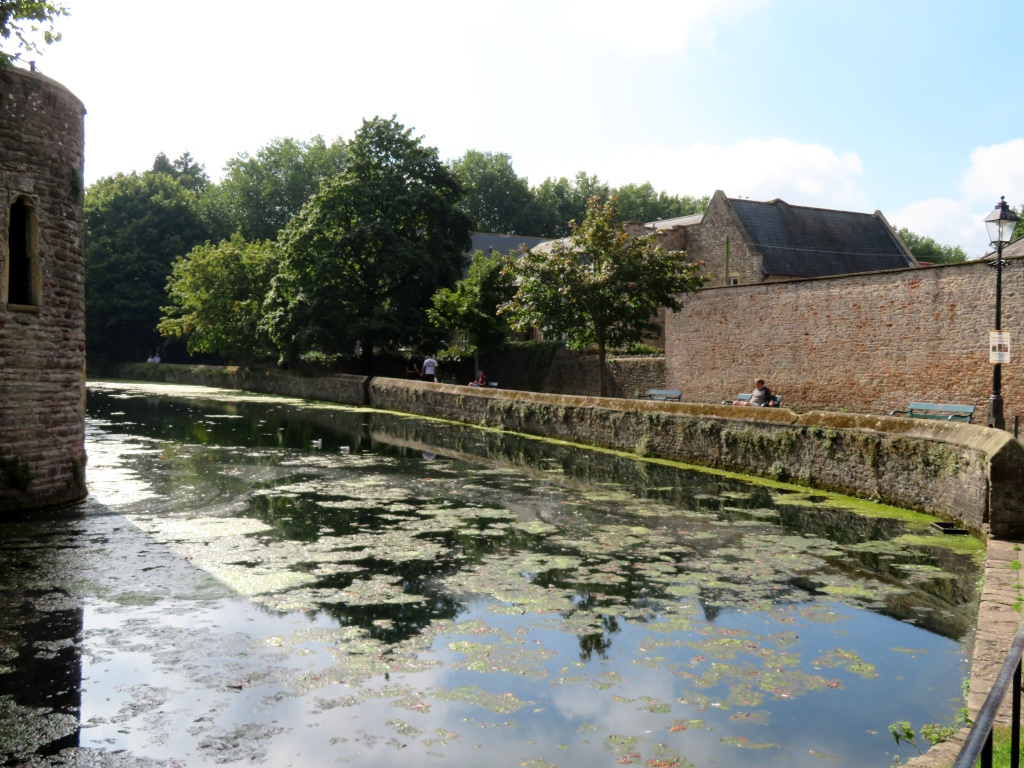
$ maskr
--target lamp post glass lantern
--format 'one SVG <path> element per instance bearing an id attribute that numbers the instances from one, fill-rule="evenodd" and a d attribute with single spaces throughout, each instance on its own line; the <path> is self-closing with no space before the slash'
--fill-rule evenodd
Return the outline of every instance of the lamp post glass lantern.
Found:
<path id="1" fill-rule="evenodd" d="M 997 246 L 997 256 L 994 264 L 996 271 L 996 288 L 995 331 L 1001 331 L 1001 297 L 1002 247 L 1011 240 L 1019 219 L 1007 203 L 1002 196 L 995 209 L 984 219 L 991 243 Z M 1001 364 L 997 362 L 993 366 L 993 384 L 987 426 L 1004 430 L 1003 400 L 1001 394 Z"/>

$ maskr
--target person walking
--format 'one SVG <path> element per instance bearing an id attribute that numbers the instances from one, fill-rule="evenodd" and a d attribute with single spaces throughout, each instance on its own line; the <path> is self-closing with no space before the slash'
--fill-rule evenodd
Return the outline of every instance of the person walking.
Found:
<path id="1" fill-rule="evenodd" d="M 438 366 L 438 362 L 431 356 L 429 355 L 423 360 L 422 371 L 422 379 L 425 381 L 437 381 L 436 376 Z"/>
<path id="2" fill-rule="evenodd" d="M 421 378 L 421 374 L 420 369 L 415 360 L 411 355 L 408 359 L 406 373 L 407 379 L 417 380 Z"/>

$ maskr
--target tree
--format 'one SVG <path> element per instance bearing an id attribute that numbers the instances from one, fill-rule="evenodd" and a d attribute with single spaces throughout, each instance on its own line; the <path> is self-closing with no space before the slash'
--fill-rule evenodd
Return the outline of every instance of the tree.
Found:
<path id="1" fill-rule="evenodd" d="M 517 176 L 513 168 L 510 154 L 468 150 L 462 157 L 448 162 L 448 167 L 460 182 L 464 190 L 460 205 L 475 221 L 477 231 L 516 235 L 524 224 L 524 210 L 532 198 L 527 180 Z"/>
<path id="2" fill-rule="evenodd" d="M 195 247 L 190 253 L 175 260 L 167 286 L 169 305 L 162 308 L 164 314 L 157 328 L 162 335 L 186 339 L 189 353 L 212 353 L 234 362 L 269 356 L 274 351 L 265 330 L 261 327 L 262 309 L 278 264 L 276 244 L 269 241 L 249 243 L 236 232 L 231 238 L 214 245 L 207 243 Z"/>
<path id="3" fill-rule="evenodd" d="M 581 350 L 596 344 L 598 352 L 600 393 L 606 397 L 608 393 L 605 359 L 607 347 L 628 346 L 659 330 L 651 320 L 662 306 L 677 311 L 681 306 L 679 294 L 696 290 L 705 280 L 698 274 L 702 264 L 688 261 L 683 253 L 666 251 L 656 243 L 654 234 L 636 238 L 628 235 L 618 219 L 614 198 L 603 205 L 599 197 L 589 199 L 586 219 L 580 224 L 574 224 L 569 242 L 554 242 L 549 253 L 523 250 L 511 268 L 518 288 L 516 295 L 501 308 L 517 331 L 540 327 L 551 333 L 565 335 L 569 348 Z"/>
<path id="4" fill-rule="evenodd" d="M 896 231 L 900 238 L 909 249 L 916 259 L 937 264 L 962 262 L 966 260 L 966 252 L 959 246 L 941 245 L 931 237 L 919 235 L 902 226 Z"/>
<path id="5" fill-rule="evenodd" d="M 210 185 L 210 180 L 203 165 L 196 162 L 189 152 L 185 151 L 180 157 L 172 162 L 163 152 L 159 152 L 150 171 L 166 173 L 172 176 L 184 187 L 201 196 Z"/>
<path id="6" fill-rule="evenodd" d="M 609 196 L 609 189 L 596 175 L 591 176 L 581 171 L 571 180 L 565 177 L 554 179 L 549 177 L 537 187 L 533 188 L 533 199 L 524 212 L 523 234 L 530 234 L 548 237 L 565 237 L 571 233 L 570 221 L 582 222 L 587 213 L 589 199 L 594 196 L 605 198 Z"/>
<path id="7" fill-rule="evenodd" d="M 338 174 L 344 169 L 345 143 L 339 139 L 329 146 L 319 134 L 306 143 L 286 137 L 275 139 L 251 156 L 244 152 L 227 161 L 224 179 L 202 196 L 202 209 L 204 218 L 216 238 L 224 238 L 239 230 L 248 241 L 275 240 L 279 232 L 320 187 L 322 181 Z"/>
<path id="8" fill-rule="evenodd" d="M 168 174 L 147 172 L 142 174 L 118 175 L 101 179 L 87 189 L 84 202 L 87 350 L 90 356 L 100 355 L 119 360 L 143 360 L 158 340 L 155 329 L 161 315 L 161 307 L 166 301 L 165 287 L 175 258 L 186 253 L 206 238 L 206 231 L 199 217 L 196 196 Z"/>
<path id="9" fill-rule="evenodd" d="M 706 196 L 698 198 L 690 196 L 671 196 L 665 191 L 657 192 L 649 182 L 640 185 L 634 184 L 623 185 L 611 192 L 616 198 L 619 215 L 623 221 L 639 221 L 646 222 L 703 213 L 710 203 L 710 197 Z"/>
<path id="10" fill-rule="evenodd" d="M 44 46 L 61 40 L 61 33 L 54 32 L 55 21 L 60 17 L 69 15 L 64 3 L 39 0 L 0 0 L 0 34 L 4 47 L 10 47 L 12 34 L 14 36 L 17 50 L 13 53 L 0 50 L 0 68 L 6 67 L 21 59 L 23 55 L 35 52 L 42 53 L 39 38 Z"/>
<path id="11" fill-rule="evenodd" d="M 470 247 L 471 218 L 456 206 L 463 190 L 436 152 L 394 119 L 375 118 L 365 121 L 349 145 L 345 170 L 322 184 L 321 189 L 280 234 L 281 264 L 270 293 L 267 321 L 273 343 L 290 359 L 303 352 L 346 353 L 361 347 L 364 370 L 371 372 L 375 349 L 398 346 L 431 331 L 424 312 L 437 288 L 453 284 L 462 272 L 463 255 Z"/>
<path id="12" fill-rule="evenodd" d="M 498 315 L 498 307 L 512 299 L 516 292 L 510 267 L 511 257 L 492 252 L 489 256 L 478 250 L 473 256 L 466 278 L 459 281 L 454 288 L 441 288 L 432 296 L 433 307 L 427 310 L 428 318 L 434 326 L 443 330 L 461 332 L 467 337 L 468 349 L 474 356 L 476 370 L 480 368 L 479 360 L 482 355 L 501 349 L 508 335 L 509 330 L 507 322 Z"/>

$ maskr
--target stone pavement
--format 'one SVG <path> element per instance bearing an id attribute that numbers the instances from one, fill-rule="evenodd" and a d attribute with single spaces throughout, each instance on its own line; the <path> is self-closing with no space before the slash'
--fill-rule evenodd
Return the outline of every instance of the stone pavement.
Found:
<path id="1" fill-rule="evenodd" d="M 1013 607 L 1022 599 L 1021 570 L 1012 566 L 1015 562 L 1019 564 L 1023 545 L 989 538 L 987 545 L 984 586 L 980 602 L 968 699 L 968 707 L 972 718 L 976 716 L 989 692 L 1005 659 L 1023 616 Z M 952 764 L 970 729 L 964 727 L 948 742 L 935 746 L 922 756 L 910 760 L 906 765 L 913 768 L 946 768 Z M 997 724 L 1009 725 L 1011 721 L 1011 698 L 1008 691 L 996 720 Z"/>

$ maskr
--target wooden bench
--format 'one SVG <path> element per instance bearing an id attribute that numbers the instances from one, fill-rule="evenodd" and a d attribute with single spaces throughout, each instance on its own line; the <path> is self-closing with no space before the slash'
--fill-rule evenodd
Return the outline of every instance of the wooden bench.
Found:
<path id="1" fill-rule="evenodd" d="M 646 399 L 664 401 L 681 401 L 681 390 L 650 389 L 646 395 L 638 395 L 636 399 Z"/>
<path id="2" fill-rule="evenodd" d="M 777 395 L 772 395 L 768 402 L 762 404 L 760 407 L 781 407 L 781 396 Z M 736 399 L 738 401 L 745 402 L 749 402 L 752 396 L 752 393 L 738 393 Z M 731 405 L 736 401 L 727 400 L 722 402 L 722 404 Z"/>
<path id="3" fill-rule="evenodd" d="M 964 422 L 971 423 L 976 407 L 971 405 L 945 404 L 911 402 L 907 410 L 892 410 L 889 415 L 905 415 L 909 418 L 927 419 Z"/>

